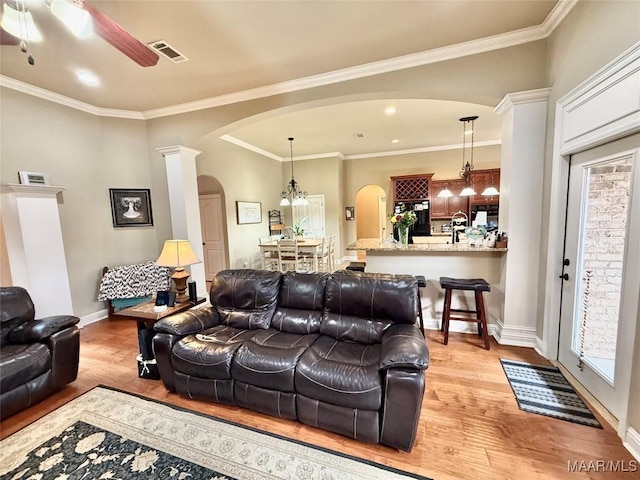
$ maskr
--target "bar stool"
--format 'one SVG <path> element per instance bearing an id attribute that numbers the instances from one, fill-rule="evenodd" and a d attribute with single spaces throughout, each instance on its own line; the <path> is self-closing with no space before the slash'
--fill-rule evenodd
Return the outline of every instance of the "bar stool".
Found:
<path id="1" fill-rule="evenodd" d="M 420 288 L 426 287 L 426 281 L 425 276 L 419 275 L 415 275 L 418 285 L 418 315 L 420 327 L 423 337 L 426 338 L 424 328 L 423 314 L 422 310 L 421 301 Z"/>
<path id="2" fill-rule="evenodd" d="M 350 262 L 346 269 L 347 270 L 355 271 L 364 272 L 366 267 L 366 262 Z"/>
<path id="3" fill-rule="evenodd" d="M 485 280 L 480 278 L 472 279 L 459 279 L 447 277 L 440 277 L 440 285 L 445 291 L 442 326 L 441 328 L 444 332 L 444 344 L 448 345 L 448 337 L 450 320 L 457 320 L 477 323 L 478 333 L 484 340 L 485 349 L 489 350 L 490 348 L 485 309 L 483 296 L 483 292 L 489 292 L 491 289 L 490 284 Z M 475 300 L 475 310 L 455 309 L 451 308 L 452 290 L 465 290 L 474 292 Z M 475 318 L 450 316 L 452 312 L 470 314 L 475 314 Z"/>

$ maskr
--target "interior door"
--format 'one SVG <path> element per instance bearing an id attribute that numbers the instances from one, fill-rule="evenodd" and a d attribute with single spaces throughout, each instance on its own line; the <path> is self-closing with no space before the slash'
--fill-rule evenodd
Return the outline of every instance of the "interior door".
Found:
<path id="1" fill-rule="evenodd" d="M 321 238 L 325 236 L 325 221 L 324 198 L 323 194 L 306 196 L 309 203 L 308 205 L 301 205 L 292 207 L 293 211 L 294 223 L 306 217 L 307 218 L 303 226 L 305 232 L 305 236 L 309 236 L 317 238 Z"/>
<path id="2" fill-rule="evenodd" d="M 640 133 L 573 156 L 570 161 L 564 261 L 558 361 L 619 421 L 626 413 L 629 383 L 638 308 L 638 296 L 640 280 L 640 187 L 638 161 Z"/>
<path id="3" fill-rule="evenodd" d="M 205 281 L 211 281 L 217 272 L 226 268 L 225 241 L 222 203 L 220 194 L 213 194 L 209 195 L 201 195 L 199 198 L 201 223 L 203 243 L 203 250 L 205 269 Z"/>

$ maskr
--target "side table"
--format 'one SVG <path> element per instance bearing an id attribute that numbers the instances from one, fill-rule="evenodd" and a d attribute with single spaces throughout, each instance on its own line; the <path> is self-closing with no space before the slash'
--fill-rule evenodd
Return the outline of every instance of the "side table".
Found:
<path id="1" fill-rule="evenodd" d="M 175 303 L 174 307 L 168 307 L 163 312 L 157 313 L 153 311 L 156 299 L 126 308 L 113 313 L 114 316 L 137 321 L 138 339 L 140 354 L 138 357 L 139 376 L 145 378 L 160 379 L 155 364 L 155 359 L 152 348 L 152 342 L 155 332 L 153 328 L 154 324 L 161 319 L 188 310 L 197 305 L 204 303 L 206 299 L 203 297 L 198 297 L 196 302 L 187 301 L 179 303 Z M 153 367 L 151 370 L 149 366 Z"/>

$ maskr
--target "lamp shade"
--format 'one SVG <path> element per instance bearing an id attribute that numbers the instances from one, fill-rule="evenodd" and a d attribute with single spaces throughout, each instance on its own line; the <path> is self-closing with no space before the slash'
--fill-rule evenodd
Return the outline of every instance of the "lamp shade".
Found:
<path id="1" fill-rule="evenodd" d="M 476 194 L 475 190 L 470 186 L 466 186 L 460 193 L 459 195 L 462 196 L 471 196 Z"/>
<path id="2" fill-rule="evenodd" d="M 190 243 L 188 240 L 174 239 L 176 240 L 166 240 L 164 244 L 163 249 L 156 263 L 158 266 L 175 267 L 181 267 L 194 264 L 201 262 L 194 253 Z"/>
<path id="3" fill-rule="evenodd" d="M 488 187 L 481 193 L 481 195 L 486 196 L 490 196 L 499 195 L 499 191 L 497 190 L 495 186 L 492 185 Z"/>
<path id="4" fill-rule="evenodd" d="M 78 6 L 71 1 L 67 0 L 53 0 L 50 5 L 50 10 L 72 33 L 75 37 L 81 37 L 91 32 L 90 25 L 91 17 L 88 11 Z"/>
<path id="5" fill-rule="evenodd" d="M 438 198 L 448 198 L 453 196 L 453 193 L 446 187 L 442 189 L 437 195 Z"/>

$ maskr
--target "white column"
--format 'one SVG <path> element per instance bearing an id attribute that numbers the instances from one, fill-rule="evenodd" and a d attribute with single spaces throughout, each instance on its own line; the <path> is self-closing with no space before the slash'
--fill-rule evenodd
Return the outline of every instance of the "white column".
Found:
<path id="1" fill-rule="evenodd" d="M 196 256 L 203 261 L 203 252 L 201 227 L 195 158 L 201 151 L 182 146 L 171 146 L 156 149 L 165 158 L 173 239 L 185 239 L 189 240 Z M 190 272 L 191 280 L 196 282 L 199 296 L 207 296 L 206 288 L 204 262 L 187 267 Z"/>
<path id="2" fill-rule="evenodd" d="M 498 343 L 536 347 L 536 325 L 538 313 L 538 283 L 540 264 L 541 222 L 547 106 L 550 88 L 508 94 L 495 109 L 496 114 L 503 115 L 499 227 L 508 233 L 508 252 L 503 258 L 502 285 L 505 297 L 503 320 L 498 322 L 494 335 Z"/>
<path id="3" fill-rule="evenodd" d="M 57 200 L 57 194 L 65 189 L 61 187 L 12 184 L 1 184 L 0 189 L 2 196 L 2 220 L 4 228 L 9 265 L 13 285 L 25 288 L 34 302 L 37 318 L 54 315 L 73 314 L 69 280 Z"/>

